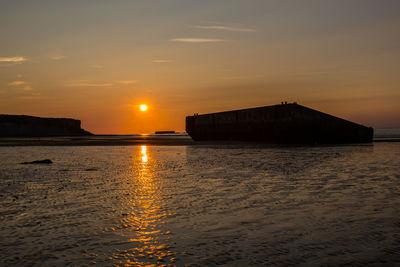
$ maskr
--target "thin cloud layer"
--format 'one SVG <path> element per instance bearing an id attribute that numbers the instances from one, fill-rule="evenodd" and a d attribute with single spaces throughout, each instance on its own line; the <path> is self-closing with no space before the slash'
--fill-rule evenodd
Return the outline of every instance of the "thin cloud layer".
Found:
<path id="1" fill-rule="evenodd" d="M 32 86 L 30 86 L 27 82 L 19 80 L 11 82 L 7 85 L 21 88 L 25 91 L 31 91 L 33 90 Z"/>
<path id="2" fill-rule="evenodd" d="M 114 85 L 111 83 L 95 83 L 85 82 L 82 82 L 78 83 L 70 83 L 69 86 L 74 87 L 109 87 Z"/>
<path id="3" fill-rule="evenodd" d="M 27 60 L 25 57 L 17 56 L 15 57 L 0 57 L 0 62 L 15 63 L 23 62 Z"/>
<path id="4" fill-rule="evenodd" d="M 223 42 L 227 40 L 222 39 L 204 38 L 172 38 L 174 39 L 170 39 L 170 41 L 177 42 L 195 43 L 206 43 L 219 42 Z"/>
<path id="5" fill-rule="evenodd" d="M 65 56 L 61 55 L 55 55 L 50 58 L 53 60 L 60 60 L 65 58 Z"/>
<path id="6" fill-rule="evenodd" d="M 242 32 L 256 32 L 256 30 L 255 29 L 245 28 L 234 27 L 218 25 L 198 25 L 193 27 L 198 29 L 213 30 L 221 30 L 225 31 Z"/>
<path id="7" fill-rule="evenodd" d="M 92 65 L 91 67 L 95 69 L 102 69 L 105 67 L 101 65 Z"/>
<path id="8" fill-rule="evenodd" d="M 167 63 L 174 62 L 172 60 L 162 59 L 156 59 L 151 61 L 154 63 Z"/>
<path id="9" fill-rule="evenodd" d="M 12 81 L 14 82 L 10 82 L 9 85 L 12 86 L 18 86 L 26 84 L 26 82 L 24 81 Z"/>
<path id="10" fill-rule="evenodd" d="M 111 82 L 94 82 L 87 80 L 71 80 L 73 81 L 68 81 L 66 84 L 71 87 L 110 87 L 114 86 L 118 84 L 123 85 L 131 85 L 137 83 L 137 81 L 135 80 L 122 80 Z"/>
<path id="11" fill-rule="evenodd" d="M 117 83 L 124 85 L 128 85 L 137 83 L 137 81 L 135 80 L 120 80 L 122 81 L 117 81 Z"/>

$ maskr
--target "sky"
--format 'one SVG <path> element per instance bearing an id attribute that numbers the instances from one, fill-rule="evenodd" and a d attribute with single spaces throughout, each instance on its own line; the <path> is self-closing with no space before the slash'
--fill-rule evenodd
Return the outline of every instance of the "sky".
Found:
<path id="1" fill-rule="evenodd" d="M 46 117 L 64 117 L 81 119 L 83 128 L 97 134 L 120 134 L 149 133 L 159 130 L 184 131 L 186 115 L 278 104 L 282 101 L 294 102 L 365 125 L 379 128 L 400 126 L 400 1 L 396 0 L 291 0 L 152 0 L 134 1 L 76 0 L 62 1 L 0 0 L 0 114 L 22 114 Z M 138 108 L 142 103 L 149 106 L 145 113 Z"/>

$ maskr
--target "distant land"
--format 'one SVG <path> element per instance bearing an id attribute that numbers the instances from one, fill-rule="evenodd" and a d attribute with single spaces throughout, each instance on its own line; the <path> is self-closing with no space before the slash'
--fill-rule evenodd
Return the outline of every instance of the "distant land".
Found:
<path id="1" fill-rule="evenodd" d="M 93 134 L 81 128 L 81 121 L 79 120 L 68 118 L 46 118 L 23 115 L 0 115 L 0 137 L 45 137 L 68 136 L 84 136 L 93 135 Z"/>
<path id="2" fill-rule="evenodd" d="M 81 146 L 104 145 L 221 145 L 234 143 L 233 139 L 227 140 L 209 141 L 195 142 L 187 133 L 179 133 L 172 131 L 158 131 L 153 134 L 104 135 L 99 135 L 93 134 L 81 128 L 81 121 L 69 118 L 46 118 L 23 115 L 0 115 L 0 146 Z M 400 128 L 391 128 L 389 129 L 376 129 L 373 142 L 400 142 Z M 292 105 L 288 104 L 281 107 L 289 107 Z M 242 144 L 252 144 L 246 142 L 244 143 L 237 141 Z M 227 112 L 222 114 L 230 114 L 231 110 Z M 202 117 L 196 113 L 197 117 Z"/>
<path id="3" fill-rule="evenodd" d="M 155 131 L 155 134 L 173 134 L 177 133 L 173 130 L 165 130 L 161 131 Z"/>

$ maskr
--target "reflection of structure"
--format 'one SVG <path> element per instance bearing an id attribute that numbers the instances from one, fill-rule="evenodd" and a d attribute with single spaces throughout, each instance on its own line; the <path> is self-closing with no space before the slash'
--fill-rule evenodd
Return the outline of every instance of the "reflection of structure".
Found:
<path id="1" fill-rule="evenodd" d="M 285 102 L 284 104 L 254 108 L 199 115 L 190 116 L 186 117 L 186 132 L 195 140 L 237 140 L 260 141 L 270 143 L 348 143 L 371 142 L 373 135 L 373 129 L 296 104 L 298 103 L 288 104 Z"/>

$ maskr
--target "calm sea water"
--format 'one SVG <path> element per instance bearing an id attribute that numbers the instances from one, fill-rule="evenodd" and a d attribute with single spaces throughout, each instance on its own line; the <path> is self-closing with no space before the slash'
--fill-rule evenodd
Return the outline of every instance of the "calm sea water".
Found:
<path id="1" fill-rule="evenodd" d="M 400 143 L 376 143 L 372 145 L 358 145 L 311 147 L 287 147 L 248 145 L 166 146 L 48 147 L 0 147 L 0 265 L 82 265 L 89 264 L 112 265 L 197 265 L 208 266 L 224 264 L 228 266 L 275 265 L 392 265 L 400 265 Z M 47 158 L 54 160 L 52 165 L 21 165 L 19 162 Z"/>

